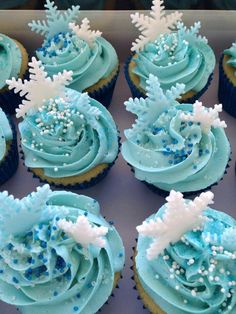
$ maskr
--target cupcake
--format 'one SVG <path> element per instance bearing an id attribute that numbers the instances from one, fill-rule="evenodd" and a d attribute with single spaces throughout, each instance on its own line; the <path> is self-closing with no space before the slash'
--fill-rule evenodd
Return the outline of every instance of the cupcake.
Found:
<path id="1" fill-rule="evenodd" d="M 64 69 L 73 71 L 73 78 L 68 87 L 80 92 L 88 92 L 89 95 L 100 102 L 106 107 L 110 105 L 115 84 L 119 70 L 119 64 L 117 54 L 111 44 L 102 37 L 100 31 L 94 31 L 90 30 L 90 23 L 87 18 L 83 19 L 80 26 L 74 23 L 77 18 L 79 11 L 79 6 L 72 6 L 64 15 L 58 11 L 56 6 L 50 0 L 46 0 L 46 11 L 47 21 L 34 21 L 29 24 L 32 30 L 46 36 L 41 48 L 37 49 L 36 53 L 37 57 L 43 64 L 49 76 L 51 77 Z"/>
<path id="2" fill-rule="evenodd" d="M 160 208 L 158 212 L 149 217 L 137 228 L 139 235 L 135 255 L 134 276 L 139 294 L 144 304 L 152 314 L 197 314 L 211 314 L 221 313 L 234 314 L 236 310 L 235 288 L 236 284 L 236 221 L 228 215 L 208 207 L 212 202 L 214 195 L 210 192 L 203 193 L 192 201 L 183 199 L 183 195 L 179 192 L 171 191 L 166 204 Z"/>
<path id="3" fill-rule="evenodd" d="M 236 117 L 236 104 L 235 106 L 236 98 L 236 43 L 235 41 L 230 49 L 226 49 L 223 54 L 220 61 L 219 70 L 219 81 L 218 96 L 219 100 L 223 105 L 224 110 L 234 117 Z"/>
<path id="4" fill-rule="evenodd" d="M 43 181 L 58 186 L 78 188 L 83 188 L 88 187 L 96 183 L 105 176 L 113 164 L 118 154 L 118 131 L 112 117 L 105 107 L 95 100 L 89 97 L 87 93 L 81 93 L 65 87 L 72 79 L 74 73 L 65 70 L 52 78 L 48 77 L 40 61 L 33 58 L 30 64 L 30 81 L 24 81 L 12 79 L 8 81 L 9 88 L 21 93 L 21 95 L 26 95 L 26 98 L 17 110 L 17 117 L 23 117 L 23 121 L 19 124 L 19 128 L 21 139 L 21 144 L 24 156 L 25 164 L 34 175 Z"/>
<path id="5" fill-rule="evenodd" d="M 2 110 L 0 107 L 0 184 L 2 184 L 6 182 L 16 171 L 18 166 L 19 157 L 18 156 L 17 141 L 15 128 L 13 123 L 10 118 L 6 116 L 6 115 Z"/>
<path id="6" fill-rule="evenodd" d="M 217 183 L 224 175 L 230 156 L 230 146 L 224 130 L 227 124 L 219 119 L 219 114 L 222 110 L 222 105 L 217 105 L 213 108 L 207 108 L 197 101 L 193 104 L 181 104 L 176 101 L 185 89 L 184 84 L 179 84 L 164 92 L 160 86 L 160 83 L 156 77 L 150 74 L 147 84 L 147 98 L 134 99 L 130 98 L 125 104 L 127 110 L 138 116 L 131 129 L 125 130 L 126 141 L 122 145 L 122 154 L 124 158 L 132 168 L 136 178 L 144 182 L 158 192 L 165 193 L 173 189 L 183 192 L 195 193 Z"/>
<path id="7" fill-rule="evenodd" d="M 0 193 L 1 204 L 0 209 L 1 220 L 0 275 L 1 292 L 0 299 L 7 303 L 17 306 L 22 314 L 42 314 L 51 313 L 64 314 L 81 313 L 92 314 L 97 312 L 108 299 L 117 283 L 124 265 L 124 249 L 121 238 L 115 228 L 107 223 L 100 213 L 100 207 L 96 200 L 85 196 L 63 191 L 52 192 L 47 184 L 21 200 L 15 199 L 6 192 Z"/>
<path id="8" fill-rule="evenodd" d="M 212 79 L 215 63 L 215 56 L 213 51 L 207 43 L 207 39 L 198 34 L 201 25 L 198 21 L 189 29 L 180 21 L 182 14 L 178 12 L 165 16 L 163 1 L 159 0 L 154 0 L 150 15 L 150 17 L 139 13 L 131 14 L 132 23 L 141 30 L 141 35 L 135 41 L 131 49 L 133 54 L 127 59 L 125 66 L 125 72 L 126 78 L 132 93 L 133 97 L 145 97 L 146 93 L 146 81 L 150 73 L 158 77 L 163 90 L 167 90 L 177 83 L 185 83 L 185 90 L 179 102 L 190 103 L 194 103 L 207 89 Z M 177 30 L 173 30 L 177 24 Z"/>
<path id="9" fill-rule="evenodd" d="M 15 113 L 15 110 L 21 101 L 21 97 L 17 95 L 17 96 L 11 91 L 9 91 L 6 82 L 6 80 L 13 77 L 18 78 L 23 78 L 26 74 L 27 71 L 28 57 L 27 53 L 23 45 L 14 39 L 12 39 L 6 35 L 0 34 L 0 45 L 1 49 L 0 56 L 0 70 L 1 74 L 0 79 L 0 106 L 5 112 L 10 114 Z"/>

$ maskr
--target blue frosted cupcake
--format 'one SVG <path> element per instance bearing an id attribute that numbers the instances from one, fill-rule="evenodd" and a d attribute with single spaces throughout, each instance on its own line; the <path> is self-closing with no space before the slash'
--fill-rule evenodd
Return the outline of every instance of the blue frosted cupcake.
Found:
<path id="1" fill-rule="evenodd" d="M 130 98 L 125 104 L 127 110 L 133 113 L 137 116 L 136 120 L 131 129 L 125 130 L 126 141 L 122 145 L 121 151 L 124 158 L 132 168 L 136 178 L 144 182 L 158 192 L 165 193 L 173 189 L 186 193 L 194 193 L 207 188 L 217 183 L 224 175 L 230 156 L 230 145 L 224 130 L 226 126 L 225 122 L 219 120 L 219 114 L 222 110 L 222 105 L 217 105 L 213 108 L 207 108 L 197 101 L 193 104 L 181 104 L 176 101 L 185 89 L 184 84 L 178 84 L 165 92 L 161 88 L 158 79 L 151 74 L 147 83 L 147 98 L 134 99 Z"/>
<path id="2" fill-rule="evenodd" d="M 17 306 L 22 314 L 58 314 L 81 313 L 92 314 L 97 312 L 109 298 L 117 283 L 124 265 L 124 249 L 122 241 L 114 226 L 110 225 L 101 215 L 98 201 L 85 196 L 63 191 L 52 192 L 47 184 L 20 200 L 15 199 L 6 192 L 0 193 L 0 215 L 1 219 L 0 226 L 0 282 L 1 292 L 0 299 L 7 303 Z"/>
<path id="3" fill-rule="evenodd" d="M 81 93 L 65 87 L 72 79 L 73 73 L 65 70 L 57 75 L 54 75 L 52 79 L 48 77 L 40 61 L 33 58 L 31 63 L 29 63 L 31 76 L 29 81 L 25 80 L 23 83 L 14 79 L 8 82 L 10 88 L 25 95 L 26 93 L 26 98 L 17 110 L 17 117 L 23 117 L 23 121 L 19 124 L 19 128 L 21 139 L 21 146 L 24 154 L 25 164 L 34 175 L 40 178 L 41 181 L 60 186 L 74 188 L 87 188 L 101 180 L 107 173 L 114 163 L 119 152 L 118 137 L 118 131 L 111 115 L 104 106 L 95 100 L 89 97 L 87 93 Z"/>
<path id="4" fill-rule="evenodd" d="M 158 77 L 162 88 L 165 92 L 177 83 L 185 83 L 185 90 L 181 97 L 180 102 L 189 103 L 194 103 L 207 89 L 212 79 L 215 63 L 215 56 L 213 51 L 209 45 L 207 39 L 198 34 L 201 26 L 200 22 L 195 23 L 189 30 L 180 20 L 182 15 L 179 11 L 164 17 L 165 12 L 161 0 L 154 0 L 150 17 L 137 13 L 131 15 L 132 23 L 141 30 L 141 35 L 135 41 L 131 49 L 133 54 L 126 60 L 125 71 L 126 78 L 132 93 L 133 97 L 145 97 L 146 93 L 146 81 L 150 73 Z M 174 32 L 175 26 L 178 27 Z"/>
<path id="5" fill-rule="evenodd" d="M 41 60 L 49 76 L 51 77 L 64 69 L 73 71 L 73 78 L 68 87 L 80 92 L 88 92 L 91 97 L 97 100 L 107 107 L 110 105 L 115 85 L 119 70 L 119 61 L 115 50 L 111 44 L 101 36 L 102 32 L 90 30 L 90 23 L 87 18 L 83 19 L 80 26 L 75 24 L 79 11 L 79 6 L 73 7 L 67 10 L 64 21 L 61 14 L 50 0 L 47 0 L 45 7 L 47 8 L 46 12 L 47 20 L 42 22 L 38 21 L 29 24 L 32 30 L 46 36 L 41 48 L 37 49 L 36 54 L 38 59 Z"/>
<path id="6" fill-rule="evenodd" d="M 14 125 L 10 118 L 6 116 L 6 115 L 2 110 L 0 107 L 0 184 L 4 183 L 16 172 L 18 165 L 19 160 L 18 153 L 16 133 Z"/>
<path id="7" fill-rule="evenodd" d="M 232 44 L 231 48 L 224 51 L 220 61 L 219 68 L 219 80 L 218 97 L 220 102 L 222 103 L 224 110 L 234 117 L 236 117 L 236 42 Z"/>
<path id="8" fill-rule="evenodd" d="M 139 233 L 135 254 L 134 277 L 139 294 L 144 304 L 152 314 L 211 314 L 221 313 L 234 314 L 236 310 L 236 301 L 235 292 L 236 282 L 236 221 L 228 215 L 208 207 L 212 202 L 214 195 L 210 192 L 203 193 L 192 201 L 183 199 L 183 195 L 179 192 L 171 191 L 166 204 L 160 208 L 157 212 L 145 220 L 137 229 Z"/>

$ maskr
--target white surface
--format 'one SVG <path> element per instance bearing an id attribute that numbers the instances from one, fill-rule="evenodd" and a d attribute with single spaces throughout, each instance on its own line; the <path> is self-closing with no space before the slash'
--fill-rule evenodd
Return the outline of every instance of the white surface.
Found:
<path id="1" fill-rule="evenodd" d="M 137 235 L 135 227 L 141 224 L 144 219 L 155 211 L 165 202 L 164 198 L 153 193 L 143 184 L 135 179 L 129 168 L 120 155 L 115 165 L 106 178 L 95 187 L 79 192 L 97 199 L 100 203 L 103 215 L 109 220 L 113 220 L 122 237 L 126 248 L 126 264 L 123 274 L 123 279 L 119 282 L 120 289 L 115 289 L 115 298 L 110 298 L 110 303 L 102 308 L 101 314 L 144 314 L 149 312 L 142 309 L 142 303 L 137 300 L 137 292 L 131 288 L 135 285 L 130 278 L 132 274 L 130 267 L 132 263 L 130 259 Z M 92 27 L 101 30 L 106 38 L 110 39 L 116 48 L 122 63 L 127 56 L 132 42 L 137 34 L 130 22 L 129 12 L 111 12 L 81 13 L 81 18 L 87 15 L 91 22 Z M 207 11 L 198 13 L 189 11 L 184 16 L 183 20 L 190 24 L 194 22 L 197 16 L 202 22 L 202 34 L 207 36 L 218 57 L 221 51 L 229 46 L 235 40 L 236 18 L 236 12 L 225 12 Z M 234 166 L 236 154 L 236 120 L 224 112 L 220 116 L 228 125 L 226 132 L 232 145 L 232 157 L 231 166 L 224 178 L 217 186 L 212 189 L 215 194 L 215 203 L 213 207 L 227 212 L 236 218 L 236 178 L 234 172 Z M 0 32 L 13 35 L 24 43 L 32 51 L 40 42 L 40 36 L 31 33 L 27 27 L 27 22 L 36 17 L 35 12 L 16 12 L 12 11 L 8 13 L 0 11 Z M 130 92 L 123 74 L 123 70 L 121 66 L 121 72 L 116 86 L 112 104 L 110 110 L 123 136 L 123 129 L 129 127 L 134 117 L 129 113 L 125 111 L 123 103 L 130 97 Z M 31 174 L 21 164 L 15 176 L 4 185 L 0 187 L 0 192 L 6 189 L 17 197 L 22 197 L 36 188 L 39 184 L 38 179 L 33 179 Z M 218 70 L 216 69 L 213 82 L 207 92 L 201 99 L 205 105 L 214 105 L 217 101 Z M 0 314 L 14 314 L 18 312 L 13 307 L 0 303 Z M 43 14 L 39 12 L 37 16 Z M 15 25 L 11 22 L 15 20 Z"/>

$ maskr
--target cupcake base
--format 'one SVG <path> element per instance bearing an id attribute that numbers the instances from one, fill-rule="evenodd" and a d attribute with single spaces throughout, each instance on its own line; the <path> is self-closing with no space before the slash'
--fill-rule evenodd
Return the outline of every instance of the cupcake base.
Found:
<path id="1" fill-rule="evenodd" d="M 13 138 L 11 141 L 7 143 L 7 150 L 6 154 L 4 158 L 0 163 L 0 185 L 3 184 L 14 175 L 18 167 L 19 161 L 18 151 L 16 133 L 15 127 L 13 123 L 9 117 L 8 117 L 13 133 Z"/>
<path id="2" fill-rule="evenodd" d="M 119 71 L 119 64 L 116 69 L 106 78 L 101 80 L 97 83 L 91 87 L 87 88 L 84 92 L 88 92 L 89 96 L 93 98 L 99 102 L 107 108 L 110 106 L 116 82 L 118 77 Z"/>
<path id="3" fill-rule="evenodd" d="M 138 76 L 133 73 L 132 70 L 134 68 L 135 64 L 133 60 L 133 55 L 130 55 L 127 59 L 124 67 L 125 75 L 127 81 L 131 91 L 133 98 L 137 97 L 138 98 L 146 98 L 146 94 L 144 90 L 139 86 L 139 80 Z M 213 72 L 209 77 L 206 85 L 202 90 L 198 92 L 190 91 L 182 95 L 181 99 L 177 100 L 181 103 L 187 103 L 192 104 L 196 102 L 206 91 L 211 83 L 211 82 L 213 78 Z"/>
<path id="4" fill-rule="evenodd" d="M 15 114 L 15 110 L 19 105 L 22 101 L 22 97 L 17 93 L 16 95 L 13 90 L 9 90 L 7 86 L 0 90 L 0 106 L 3 110 L 6 113 L 11 114 Z M 25 48 L 24 48 L 22 44 L 15 40 L 15 41 L 17 45 L 21 51 L 22 57 L 22 63 L 19 78 L 23 79 L 27 79 L 28 77 L 27 68 L 28 70 L 28 55 Z"/>
<path id="5" fill-rule="evenodd" d="M 229 56 L 225 55 L 222 55 L 219 65 L 219 79 L 218 96 L 219 102 L 222 103 L 223 107 L 224 110 L 231 115 L 236 118 L 236 77 L 234 73 L 236 72 L 236 69 L 235 69 L 227 63 Z"/>

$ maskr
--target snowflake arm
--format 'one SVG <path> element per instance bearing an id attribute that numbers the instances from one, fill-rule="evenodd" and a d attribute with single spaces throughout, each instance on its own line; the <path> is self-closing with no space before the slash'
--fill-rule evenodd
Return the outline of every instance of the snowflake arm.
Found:
<path id="1" fill-rule="evenodd" d="M 165 16 L 165 9 L 162 0 L 153 0 L 153 5 L 151 9 L 150 17 L 143 14 L 136 13 L 131 15 L 131 20 L 134 25 L 140 30 L 141 34 L 135 41 L 132 45 L 131 51 L 137 52 L 143 49 L 146 44 L 156 40 L 160 34 L 170 33 L 169 32 L 174 29 L 177 24 L 177 22 L 181 20 L 182 13 L 178 12 L 177 11 L 169 15 Z"/>
<path id="2" fill-rule="evenodd" d="M 89 221 L 88 218 L 82 215 L 78 217 L 76 223 L 69 222 L 64 219 L 59 220 L 58 223 L 58 227 L 61 229 L 70 236 L 78 243 L 82 245 L 82 246 L 86 248 L 91 244 L 97 246 L 101 248 L 105 247 L 106 243 L 105 239 L 103 238 L 108 232 L 108 228 L 103 226 L 99 227 L 95 226 L 92 226 Z"/>
<path id="3" fill-rule="evenodd" d="M 213 204 L 213 193 L 209 191 L 205 193 L 202 193 L 192 201 L 185 201 L 182 193 L 176 192 L 172 190 L 167 198 L 166 197 L 167 202 L 164 214 L 163 214 L 162 218 L 159 217 L 155 220 L 144 221 L 142 225 L 136 228 L 140 235 L 152 238 L 152 242 L 150 246 L 147 250 L 147 260 L 153 260 L 161 253 L 172 243 L 178 242 L 185 233 L 201 226 L 206 219 L 202 214 L 209 204 Z"/>
<path id="4" fill-rule="evenodd" d="M 98 31 L 92 31 L 90 28 L 90 23 L 88 19 L 86 18 L 85 17 L 82 21 L 81 26 L 77 25 L 74 23 L 69 23 L 69 28 L 75 33 L 77 37 L 86 41 L 90 47 L 93 47 L 97 37 L 100 37 L 102 34 L 102 32 Z"/>
<path id="5" fill-rule="evenodd" d="M 226 128 L 227 126 L 225 122 L 226 121 L 221 121 L 219 118 L 219 112 L 222 112 L 222 106 L 221 104 L 213 106 L 215 107 L 213 108 L 207 108 L 203 106 L 201 102 L 197 101 L 193 104 L 193 112 L 191 113 L 181 113 L 180 118 L 184 121 L 189 121 L 193 122 L 200 123 L 202 129 L 204 133 L 209 133 L 211 129 L 211 127 L 218 128 L 216 127 L 222 128 Z"/>

